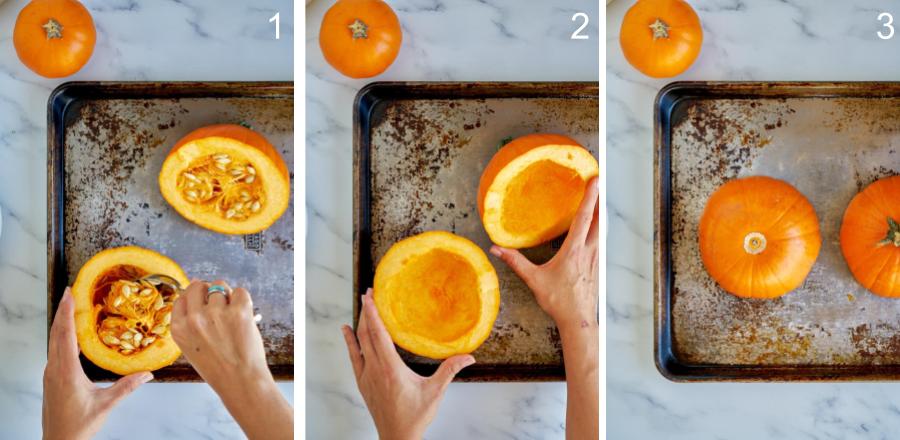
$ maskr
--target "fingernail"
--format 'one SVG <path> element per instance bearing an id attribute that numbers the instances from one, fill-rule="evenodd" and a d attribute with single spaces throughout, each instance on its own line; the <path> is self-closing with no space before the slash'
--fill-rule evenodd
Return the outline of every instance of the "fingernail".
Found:
<path id="1" fill-rule="evenodd" d="M 145 372 L 140 378 L 140 381 L 142 384 L 150 381 L 154 378 L 153 374 L 149 372 Z"/>
<path id="2" fill-rule="evenodd" d="M 66 300 L 67 300 L 71 298 L 71 288 L 67 286 L 64 291 L 63 298 L 61 299 Z"/>
<path id="3" fill-rule="evenodd" d="M 370 288 L 367 288 L 366 292 L 366 296 L 367 295 L 371 296 L 373 294 L 373 290 L 370 286 Z"/>
<path id="4" fill-rule="evenodd" d="M 502 256 L 502 252 L 499 247 L 495 245 L 490 248 L 489 252 L 493 255 L 497 257 L 501 257 Z"/>
<path id="5" fill-rule="evenodd" d="M 464 361 L 463 366 L 464 368 L 472 365 L 476 363 L 476 361 L 474 357 L 470 356 Z"/>

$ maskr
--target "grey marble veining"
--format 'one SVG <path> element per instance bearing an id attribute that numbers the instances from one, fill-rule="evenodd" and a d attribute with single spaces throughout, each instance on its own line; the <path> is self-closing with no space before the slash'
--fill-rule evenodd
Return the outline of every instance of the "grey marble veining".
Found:
<path id="1" fill-rule="evenodd" d="M 403 45 L 397 60 L 385 73 L 369 80 L 354 80 L 343 77 L 325 62 L 318 45 L 319 24 L 331 1 L 313 0 L 307 9 L 307 87 L 307 269 L 306 342 L 307 364 L 307 439 L 375 438 L 374 426 L 357 390 L 339 325 L 350 322 L 352 305 L 352 102 L 357 91 L 371 81 L 597 81 L 599 2 L 592 0 L 541 1 L 489 0 L 407 0 L 389 1 L 398 15 L 404 30 Z M 551 439 L 564 438 L 565 388 L 563 383 L 470 383 L 451 384 L 426 439 Z M 591 40 L 569 40 L 578 23 L 571 22 L 573 13 L 585 11 L 592 21 L 585 31 Z"/>
<path id="2" fill-rule="evenodd" d="M 46 144 L 47 98 L 54 87 L 68 80 L 292 80 L 293 2 L 285 0 L 262 0 L 254 1 L 176 0 L 141 2 L 130 0 L 84 0 L 97 26 L 97 44 L 92 59 L 79 73 L 63 80 L 50 80 L 36 76 L 18 61 L 11 39 L 15 19 L 26 0 L 0 1 L 0 205 L 3 211 L 3 229 L 0 241 L 0 427 L 1 439 L 31 439 L 40 437 L 41 411 L 41 379 L 46 357 Z M 99 439 L 200 439 L 240 438 L 244 437 L 215 394 L 204 384 L 147 384 L 122 402 L 112 413 Z M 267 21 L 278 10 L 281 15 L 281 40 L 273 40 L 273 25 Z M 289 400 L 293 400 L 293 383 L 287 382 L 278 385 Z"/>
<path id="3" fill-rule="evenodd" d="M 897 81 L 900 77 L 900 35 L 886 42 L 876 38 L 876 32 L 883 29 L 877 20 L 878 12 L 887 11 L 900 18 L 900 1 L 855 0 L 842 2 L 788 1 L 744 1 L 692 0 L 704 27 L 704 44 L 698 61 L 685 73 L 670 80 L 654 80 L 640 74 L 625 61 L 617 41 L 622 17 L 633 1 L 615 0 L 607 9 L 607 144 L 609 219 L 607 303 L 607 407 L 608 439 L 895 439 L 900 431 L 900 384 L 736 384 L 678 384 L 667 381 L 655 369 L 653 359 L 652 282 L 653 198 L 653 101 L 659 89 L 672 80 L 850 80 Z"/>

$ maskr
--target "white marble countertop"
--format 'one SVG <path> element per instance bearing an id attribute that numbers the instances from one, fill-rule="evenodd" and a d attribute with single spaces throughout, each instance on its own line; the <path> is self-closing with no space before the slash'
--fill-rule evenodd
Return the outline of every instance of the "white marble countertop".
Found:
<path id="1" fill-rule="evenodd" d="M 18 61 L 12 42 L 12 31 L 18 11 L 27 3 L 23 0 L 0 1 L 0 205 L 3 211 L 3 231 L 0 240 L 0 422 L 0 439 L 35 439 L 41 436 L 41 378 L 46 359 L 46 214 L 47 98 L 54 87 L 68 80 L 292 80 L 293 63 L 293 3 L 289 0 L 224 1 L 220 0 L 180 0 L 141 2 L 130 0 L 82 0 L 92 13 L 97 29 L 97 44 L 92 58 L 83 70 L 66 80 L 49 80 L 36 76 Z M 160 439 L 243 438 L 242 432 L 206 384 L 148 384 L 141 387 L 114 410 L 98 438 Z M 274 41 L 272 24 L 267 19 L 280 10 L 281 40 Z M 280 390 L 293 401 L 292 382 L 280 383 Z"/>
<path id="2" fill-rule="evenodd" d="M 384 74 L 370 80 L 353 80 L 343 77 L 325 63 L 318 46 L 319 23 L 331 1 L 313 0 L 307 12 L 307 206 L 308 212 L 306 340 L 307 366 L 307 439 L 354 439 L 375 438 L 374 426 L 357 390 L 339 326 L 351 322 L 352 292 L 352 102 L 358 90 L 370 81 L 596 81 L 598 76 L 598 37 L 599 3 L 595 0 L 568 0 L 564 1 L 522 0 L 389 0 L 403 25 L 404 39 L 398 59 Z M 563 383 L 459 383 L 450 386 L 436 418 L 425 437 L 429 439 L 485 438 L 490 439 L 563 439 L 565 412 L 565 388 Z M 592 21 L 587 31 L 591 40 L 571 41 L 569 37 L 575 29 L 570 17 L 579 10 L 588 13 Z"/>
<path id="3" fill-rule="evenodd" d="M 608 195 L 609 199 L 608 283 L 607 416 L 609 439 L 819 439 L 896 438 L 900 428 L 900 401 L 893 393 L 900 392 L 900 384 L 828 383 L 794 384 L 675 384 L 664 379 L 654 368 L 652 311 L 653 169 L 652 129 L 653 101 L 659 89 L 672 80 L 864 80 L 897 81 L 900 74 L 900 35 L 889 41 L 879 40 L 874 33 L 882 29 L 876 19 L 881 10 L 900 18 L 900 1 L 858 0 L 826 3 L 810 0 L 752 1 L 692 0 L 704 26 L 704 45 L 698 61 L 689 71 L 671 80 L 654 80 L 643 76 L 626 63 L 617 42 L 621 19 L 632 1 L 616 0 L 607 10 Z"/>

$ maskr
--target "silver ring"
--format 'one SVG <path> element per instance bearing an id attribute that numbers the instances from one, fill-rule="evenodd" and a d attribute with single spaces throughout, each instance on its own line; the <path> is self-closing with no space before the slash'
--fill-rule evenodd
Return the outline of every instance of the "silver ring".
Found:
<path id="1" fill-rule="evenodd" d="M 224 286 L 218 285 L 210 285 L 207 290 L 206 299 L 206 303 L 208 304 L 210 296 L 214 294 L 221 294 L 225 298 L 226 302 L 230 304 L 230 293 Z"/>

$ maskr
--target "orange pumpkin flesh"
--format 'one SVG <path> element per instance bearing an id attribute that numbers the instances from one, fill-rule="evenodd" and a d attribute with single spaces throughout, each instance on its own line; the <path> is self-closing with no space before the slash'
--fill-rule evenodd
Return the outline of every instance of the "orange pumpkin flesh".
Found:
<path id="1" fill-rule="evenodd" d="M 236 125 L 215 125 L 197 129 L 183 138 L 174 146 L 164 162 L 159 177 L 160 191 L 168 203 L 186 219 L 202 227 L 224 234 L 249 234 L 261 231 L 269 227 L 284 213 L 290 202 L 290 179 L 287 167 L 275 148 L 263 137 L 249 129 Z"/>
<path id="2" fill-rule="evenodd" d="M 182 352 L 172 339 L 169 330 L 172 306 L 178 294 L 145 282 L 141 284 L 136 282 L 140 277 L 150 274 L 164 274 L 172 277 L 187 286 L 188 280 L 180 267 L 172 260 L 151 250 L 130 246 L 105 250 L 95 255 L 81 267 L 71 291 L 75 301 L 75 318 L 77 338 L 82 352 L 87 358 L 100 367 L 121 375 L 142 371 L 152 371 L 172 364 Z"/>
<path id="3" fill-rule="evenodd" d="M 638 0 L 625 14 L 620 31 L 620 46 L 627 61 L 638 70 L 651 77 L 660 78 L 676 76 L 689 68 L 700 54 L 703 38 L 703 33 L 699 18 L 691 6 L 683 0 Z"/>
<path id="4" fill-rule="evenodd" d="M 718 188 L 708 200 L 699 224 L 699 245 L 703 263 L 711 277 L 726 291 L 740 297 L 755 298 L 775 298 L 797 288 L 805 279 L 816 260 L 821 244 L 818 219 L 812 206 L 802 194 L 786 182 L 768 177 L 758 176 L 731 180 Z"/>
<path id="5" fill-rule="evenodd" d="M 402 41 L 402 30 L 397 16 L 388 4 L 380 0 L 339 0 L 326 12 L 321 25 L 319 39 L 320 48 L 327 62 L 338 71 L 351 78 L 368 78 L 382 73 L 393 63 L 399 52 Z"/>
<path id="6" fill-rule="evenodd" d="M 469 240 L 444 231 L 433 231 L 423 233 L 403 240 L 393 245 L 378 264 L 375 275 L 373 299 L 385 326 L 396 344 L 410 352 L 435 359 L 443 359 L 457 354 L 470 353 L 480 346 L 490 334 L 499 310 L 499 283 L 495 270 L 482 250 Z"/>
<path id="7" fill-rule="evenodd" d="M 502 147 L 491 160 L 482 175 L 479 184 L 477 206 L 486 231 L 494 243 L 509 248 L 522 248 L 535 246 L 553 239 L 568 230 L 583 196 L 587 181 L 599 174 L 599 165 L 591 153 L 571 138 L 553 134 L 533 134 L 518 138 Z"/>
<path id="8" fill-rule="evenodd" d="M 874 293 L 883 297 L 896 298 L 900 297 L 900 242 L 900 207 L 897 202 L 900 198 L 900 175 L 881 179 L 871 184 L 853 198 L 845 212 L 841 226 L 840 239 L 842 253 L 854 278 L 864 287 Z"/>
<path id="9" fill-rule="evenodd" d="M 14 28 L 13 41 L 18 56 L 22 63 L 37 74 L 50 78 L 64 77 L 74 74 L 86 64 L 92 55 L 96 40 L 96 31 L 91 15 L 82 4 L 74 0 L 33 0 L 20 11 Z"/>

